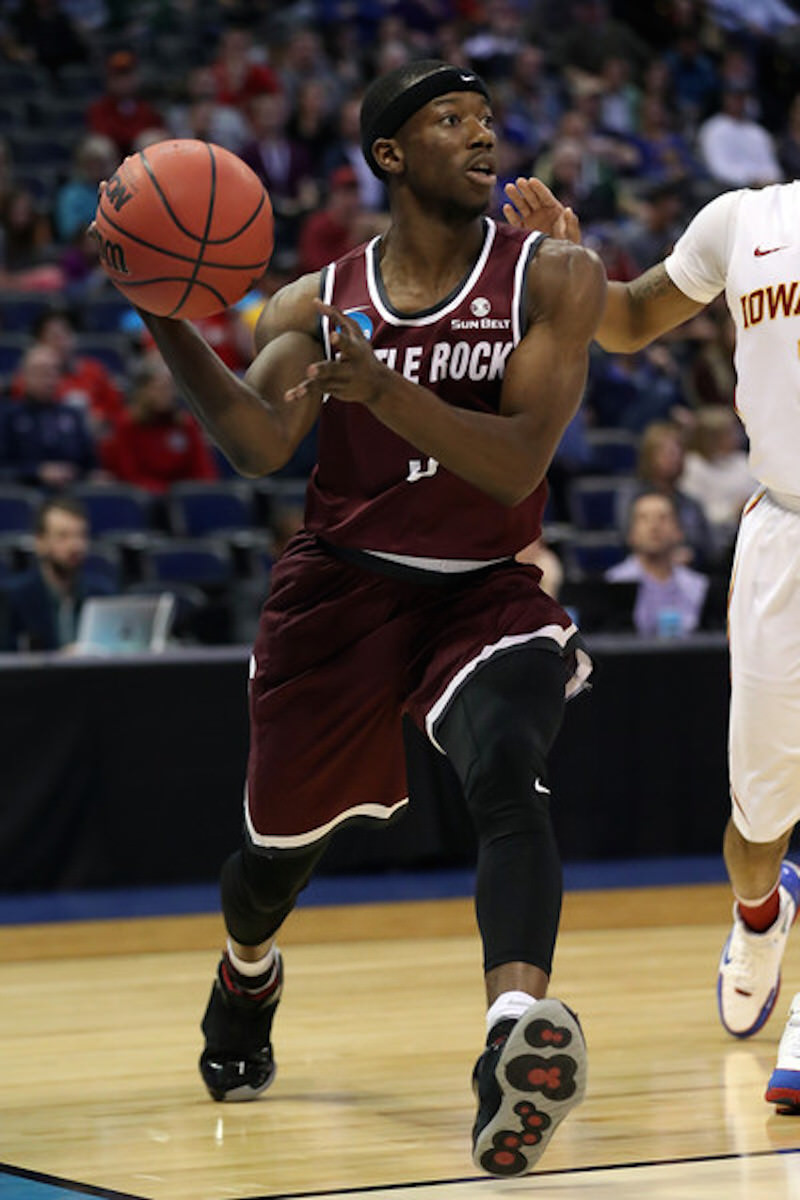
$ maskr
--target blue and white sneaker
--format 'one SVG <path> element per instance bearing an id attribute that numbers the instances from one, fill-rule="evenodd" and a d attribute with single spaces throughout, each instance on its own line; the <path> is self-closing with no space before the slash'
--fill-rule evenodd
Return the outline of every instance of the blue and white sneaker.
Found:
<path id="1" fill-rule="evenodd" d="M 726 1030 L 735 1037 L 747 1038 L 762 1028 L 773 1011 L 780 990 L 781 964 L 787 938 L 800 906 L 800 870 L 791 862 L 786 860 L 782 863 L 779 888 L 780 909 L 775 923 L 764 932 L 751 931 L 742 921 L 734 904 L 734 925 L 722 951 L 719 967 L 717 997 L 720 1019 Z"/>
<path id="2" fill-rule="evenodd" d="M 780 1110 L 793 1113 L 800 1111 L 800 992 L 794 996 L 790 1009 L 789 1017 L 780 1042 L 776 1066 L 771 1075 L 765 1095 L 765 1101 L 779 1105 Z"/>

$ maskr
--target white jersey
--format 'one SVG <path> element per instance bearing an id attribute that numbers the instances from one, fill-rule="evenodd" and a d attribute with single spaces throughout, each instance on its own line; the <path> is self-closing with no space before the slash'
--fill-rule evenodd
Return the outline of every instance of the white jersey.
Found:
<path id="1" fill-rule="evenodd" d="M 723 290 L 737 329 L 735 359 L 737 379 L 736 406 L 750 439 L 750 468 L 753 475 L 772 490 L 800 497 L 800 181 L 756 190 L 738 190 L 715 198 L 696 215 L 665 262 L 667 273 L 678 288 L 693 300 L 707 304 Z"/>

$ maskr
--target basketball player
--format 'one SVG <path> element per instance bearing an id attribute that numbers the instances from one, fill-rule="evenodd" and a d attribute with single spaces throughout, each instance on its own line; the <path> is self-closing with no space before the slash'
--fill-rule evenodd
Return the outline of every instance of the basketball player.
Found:
<path id="1" fill-rule="evenodd" d="M 800 902 L 800 872 L 784 857 L 800 813 L 800 345 L 800 181 L 756 190 L 739 190 L 716 197 L 695 216 L 668 257 L 631 282 L 609 284 L 605 311 L 596 336 L 602 347 L 613 352 L 633 352 L 694 315 L 724 290 L 736 331 L 737 407 L 750 439 L 750 468 L 761 485 L 746 506 L 740 523 L 732 575 L 729 615 L 731 682 L 729 753 L 732 810 L 724 837 L 724 856 L 734 895 L 733 926 L 720 957 L 717 994 L 721 1024 L 736 1037 L 747 1038 L 763 1027 L 776 1004 L 786 941 Z M 510 187 L 506 217 L 517 226 L 540 228 L 579 241 L 577 219 L 537 180 L 520 180 Z M 783 1107 L 800 1108 L 800 993 L 794 999 L 765 1098 Z"/>
<path id="2" fill-rule="evenodd" d="M 546 996 L 561 903 L 560 863 L 551 825 L 546 758 L 562 718 L 565 697 L 579 687 L 591 668 L 571 619 L 539 586 L 540 571 L 513 558 L 540 534 L 547 465 L 584 392 L 588 350 L 603 304 L 605 277 L 599 261 L 583 248 L 496 224 L 484 216 L 496 182 L 495 137 L 487 89 L 477 74 L 436 61 L 421 61 L 398 69 L 372 83 L 362 104 L 363 150 L 369 165 L 391 192 L 389 232 L 275 294 L 256 327 L 257 356 L 243 381 L 228 371 L 189 324 L 142 314 L 194 410 L 240 473 L 256 477 L 280 467 L 319 418 L 319 459 L 308 488 L 305 529 L 291 541 L 275 569 L 254 652 L 250 687 L 251 739 L 243 847 L 224 864 L 220 891 L 229 938 L 203 1019 L 202 1077 L 215 1100 L 249 1100 L 268 1087 L 276 1071 L 269 1037 L 282 983 L 281 957 L 273 939 L 336 829 L 354 816 L 387 822 L 408 803 L 401 720 L 408 715 L 455 767 L 479 838 L 477 913 L 483 942 L 488 1006 L 486 1047 L 475 1067 L 474 1161 L 495 1175 L 519 1175 L 534 1166 L 558 1123 L 584 1094 L 587 1056 L 578 1017 L 560 1001 Z"/>

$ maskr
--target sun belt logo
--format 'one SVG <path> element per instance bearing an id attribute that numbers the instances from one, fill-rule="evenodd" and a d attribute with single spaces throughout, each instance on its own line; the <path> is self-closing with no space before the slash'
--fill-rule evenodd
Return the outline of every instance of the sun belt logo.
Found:
<path id="1" fill-rule="evenodd" d="M 344 310 L 344 314 L 354 320 L 367 340 L 371 340 L 374 329 L 373 324 L 369 316 L 364 312 L 359 309 Z"/>
<path id="2" fill-rule="evenodd" d="M 491 310 L 491 302 L 485 297 L 480 296 L 473 299 L 470 305 L 470 310 L 473 315 L 478 318 L 487 316 Z"/>

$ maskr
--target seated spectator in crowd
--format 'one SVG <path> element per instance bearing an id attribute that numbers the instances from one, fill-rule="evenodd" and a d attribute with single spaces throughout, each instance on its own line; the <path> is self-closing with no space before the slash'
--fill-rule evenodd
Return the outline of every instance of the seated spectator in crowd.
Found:
<path id="1" fill-rule="evenodd" d="M 180 408 L 178 395 L 171 374 L 159 355 L 153 351 L 139 363 L 135 371 L 127 411 L 117 423 L 113 433 L 101 443 L 101 457 L 104 467 L 115 479 L 137 485 L 155 494 L 165 492 L 173 483 L 186 480 L 209 480 L 218 478 L 218 471 L 209 447 L 200 428 L 191 415 Z"/>
<path id="2" fill-rule="evenodd" d="M 34 342 L 51 348 L 58 357 L 59 372 L 56 394 L 61 403 L 80 409 L 87 416 L 94 438 L 108 433 L 124 411 L 123 395 L 110 371 L 101 360 L 77 353 L 77 322 L 72 310 L 66 309 L 45 310 L 34 322 L 31 331 Z M 12 379 L 10 389 L 13 398 L 24 398 L 26 387 L 24 372 L 20 371 Z"/>
<path id="3" fill-rule="evenodd" d="M 76 23 L 58 0 L 25 0 L 17 5 L 6 26 L 4 43 L 2 48 L 7 57 L 14 61 L 25 64 L 38 64 L 57 77 L 62 67 L 70 64 L 88 62 L 89 49 Z"/>
<path id="4" fill-rule="evenodd" d="M 685 447 L 683 430 L 676 422 L 654 422 L 645 429 L 640 440 L 637 465 L 637 478 L 626 498 L 622 499 L 619 517 L 620 529 L 628 528 L 630 508 L 637 495 L 654 492 L 666 496 L 675 507 L 684 538 L 684 544 L 680 552 L 680 560 L 701 570 L 708 570 L 712 565 L 714 557 L 714 544 L 710 525 L 701 504 L 681 490 L 679 484 L 685 465 Z"/>
<path id="5" fill-rule="evenodd" d="M 718 556 L 722 558 L 730 554 L 743 507 L 758 485 L 749 469 L 747 452 L 743 447 L 743 435 L 741 426 L 732 408 L 714 405 L 703 407 L 696 412 L 688 437 L 684 468 L 678 484 L 682 491 L 701 505 L 711 528 Z"/>
<path id="6" fill-rule="evenodd" d="M 645 95 L 642 100 L 637 127 L 630 138 L 637 149 L 639 157 L 638 178 L 653 181 L 654 185 L 683 182 L 687 188 L 699 176 L 705 176 L 705 172 L 696 159 L 688 139 L 675 128 L 675 116 L 660 95 Z"/>
<path id="7" fill-rule="evenodd" d="M 20 399 L 6 403 L 0 417 L 0 479 L 60 490 L 76 481 L 93 475 L 98 464 L 87 417 L 81 409 L 63 403 L 59 394 L 60 378 L 60 355 L 52 346 L 38 342 L 31 345 L 23 356 L 20 373 Z"/>
<path id="8" fill-rule="evenodd" d="M 223 31 L 219 39 L 217 56 L 212 65 L 218 103 L 244 110 L 253 97 L 266 93 L 276 93 L 280 91 L 280 82 L 275 72 L 265 63 L 259 60 L 254 46 L 251 32 L 243 26 L 232 25 Z"/>
<path id="9" fill-rule="evenodd" d="M 233 105 L 220 103 L 217 94 L 217 83 L 213 70 L 207 66 L 198 66 L 189 71 L 184 84 L 184 94 L 179 102 L 169 109 L 166 116 L 166 124 L 170 134 L 178 138 L 199 138 L 222 146 L 237 154 L 249 137 L 248 125 L 241 110 Z"/>
<path id="10" fill-rule="evenodd" d="M 6 591 L 8 622 L 8 649 L 16 651 L 49 651 L 69 649 L 75 640 L 81 607 L 88 597 L 112 594 L 113 588 L 106 576 L 92 571 L 85 566 L 89 548 L 88 520 L 83 505 L 71 497 L 55 496 L 44 502 L 37 515 L 34 532 L 35 564 L 11 582 Z"/>
<path id="11" fill-rule="evenodd" d="M 716 99 L 718 91 L 718 80 L 714 60 L 701 44 L 697 23 L 691 23 L 681 31 L 673 46 L 666 51 L 664 58 L 669 76 L 670 91 L 674 101 L 676 110 L 682 123 L 691 128 L 706 115 Z"/>
<path id="12" fill-rule="evenodd" d="M 305 80 L 298 89 L 296 100 L 287 127 L 287 132 L 292 140 L 303 148 L 311 163 L 316 165 L 322 175 L 321 166 L 334 138 L 334 125 L 328 96 L 323 85 L 318 79 L 312 77 Z"/>
<path id="13" fill-rule="evenodd" d="M 303 273 L 316 271 L 349 251 L 380 231 L 385 225 L 378 215 L 361 207 L 357 176 L 350 166 L 340 166 L 332 172 L 328 182 L 328 197 L 326 205 L 306 217 L 300 228 L 298 247 L 298 268 Z"/>
<path id="14" fill-rule="evenodd" d="M 588 401 L 599 426 L 621 428 L 638 434 L 655 420 L 670 420 L 682 410 L 687 411 L 678 362 L 664 344 L 655 343 L 632 355 L 615 355 L 596 350 L 591 356 Z"/>
<path id="15" fill-rule="evenodd" d="M 276 241 L 296 245 L 300 222 L 304 216 L 316 207 L 319 197 L 313 166 L 304 147 L 290 138 L 287 131 L 288 109 L 285 97 L 280 93 L 264 92 L 251 99 L 246 107 L 250 125 L 250 138 L 241 149 L 240 156 L 262 181 L 270 194 L 275 221 Z"/>
<path id="16" fill-rule="evenodd" d="M 644 192 L 637 213 L 623 234 L 623 244 L 636 265 L 636 275 L 668 256 L 683 226 L 683 188 L 681 183 L 675 180 L 663 180 L 649 186 Z"/>
<path id="17" fill-rule="evenodd" d="M 629 554 L 623 561 L 607 571 L 604 577 L 610 582 L 636 582 L 638 586 L 634 610 L 634 626 L 638 633 L 647 636 L 672 636 L 689 634 L 699 629 L 709 586 L 709 578 L 679 561 L 684 538 L 675 506 L 669 496 L 654 492 L 645 492 L 636 497 L 631 506 L 627 535 Z"/>
<path id="18" fill-rule="evenodd" d="M 364 208 L 380 211 L 388 210 L 387 196 L 384 184 L 374 175 L 366 162 L 361 147 L 360 122 L 360 96 L 351 96 L 343 102 L 339 114 L 335 136 L 324 161 L 324 176 L 327 177 L 337 166 L 348 165 L 355 170 L 358 180 L 361 203 Z"/>
<path id="19" fill-rule="evenodd" d="M 138 64 L 135 56 L 130 50 L 117 50 L 108 57 L 106 65 L 106 92 L 88 106 L 87 125 L 92 132 L 105 135 L 115 143 L 119 158 L 126 156 L 132 151 L 136 138 L 146 130 L 163 127 L 163 118 L 154 106 L 142 97 Z"/>
<path id="20" fill-rule="evenodd" d="M 701 157 L 709 173 L 718 183 L 727 187 L 756 187 L 781 181 L 783 176 L 771 134 L 748 114 L 748 100 L 751 94 L 738 85 L 730 85 L 724 90 L 721 109 L 702 123 L 698 132 L 698 144 Z"/>
<path id="21" fill-rule="evenodd" d="M 63 283 L 63 275 L 58 263 L 59 254 L 54 244 L 49 216 L 38 205 L 32 193 L 27 187 L 17 185 L 7 193 L 0 209 L 0 286 L 23 290 L 50 291 L 59 289 Z"/>
<path id="22" fill-rule="evenodd" d="M 735 337 L 735 325 L 722 295 L 683 327 L 690 354 L 684 370 L 684 380 L 693 409 L 698 409 L 707 405 L 720 405 L 730 408 L 734 402 L 736 383 L 734 363 Z"/>
<path id="23" fill-rule="evenodd" d="M 68 243 L 89 226 L 94 218 L 98 200 L 98 186 L 101 181 L 110 178 L 118 163 L 118 153 L 115 145 L 110 138 L 100 134 L 90 134 L 81 139 L 76 148 L 72 172 L 67 180 L 59 187 L 55 197 L 54 212 L 55 233 L 59 242 Z"/>

